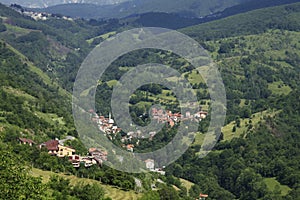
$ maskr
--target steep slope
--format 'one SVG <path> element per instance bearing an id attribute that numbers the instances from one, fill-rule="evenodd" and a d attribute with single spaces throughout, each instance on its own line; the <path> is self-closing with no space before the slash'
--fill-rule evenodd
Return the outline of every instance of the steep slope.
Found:
<path id="1" fill-rule="evenodd" d="M 300 150 L 297 144 L 300 140 L 299 129 L 299 82 L 300 62 L 299 3 L 280 7 L 260 10 L 181 30 L 185 33 L 189 34 L 200 42 L 210 51 L 222 74 L 227 93 L 227 124 L 223 129 L 223 139 L 207 157 L 203 159 L 192 155 L 197 152 L 202 142 L 201 137 L 197 138 L 195 146 L 176 163 L 168 169 L 170 173 L 194 182 L 195 186 L 191 188 L 190 195 L 196 198 L 201 193 L 209 194 L 211 199 L 297 199 L 299 195 L 299 189 L 297 185 L 300 181 L 299 170 L 299 155 Z"/>
<path id="2" fill-rule="evenodd" d="M 41 140 L 48 137 L 58 137 L 73 131 L 72 122 L 70 115 L 70 95 L 60 87 L 55 82 L 51 81 L 49 77 L 36 67 L 24 56 L 15 49 L 3 41 L 1 43 L 1 89 L 1 126 L 5 132 L 9 133 L 11 130 L 18 130 L 23 133 L 24 137 L 29 137 L 37 141 Z M 61 119 L 60 123 L 55 122 Z"/>
<path id="3" fill-rule="evenodd" d="M 123 24 L 117 20 L 99 21 L 94 20 L 86 21 L 79 19 L 75 19 L 73 20 L 64 18 L 60 15 L 50 16 L 52 15 L 47 16 L 47 20 L 35 20 L 32 18 L 0 4 L 0 30 L 3 29 L 0 33 L 0 38 L 4 40 L 25 55 L 32 62 L 46 73 L 53 79 L 56 79 L 62 87 L 70 91 L 72 90 L 72 84 L 76 75 L 77 70 L 85 57 L 89 52 L 97 43 L 96 41 L 90 45 L 87 40 L 114 30 L 118 30 Z"/>
<path id="4" fill-rule="evenodd" d="M 131 190 L 126 194 L 134 198 L 138 195 L 132 195 L 135 184 L 133 175 L 126 174 L 109 168 L 101 167 L 95 165 L 89 168 L 83 165 L 77 171 L 69 160 L 50 155 L 44 148 L 40 149 L 39 145 L 54 138 L 63 139 L 67 136 L 75 136 L 74 140 L 63 143 L 75 148 L 77 154 L 85 156 L 88 151 L 80 141 L 73 122 L 71 106 L 71 94 L 62 87 L 57 77 L 53 78 L 53 68 L 62 77 L 64 73 L 58 70 L 71 70 L 74 75 L 81 62 L 81 55 L 85 55 L 90 48 L 85 40 L 89 38 L 91 32 L 101 29 L 100 34 L 106 24 L 102 22 L 93 22 L 100 26 L 95 28 L 86 21 L 77 22 L 54 18 L 47 20 L 47 22 L 35 21 L 4 6 L 0 5 L 0 23 L 2 27 L 0 35 L 0 76 L 1 80 L 0 87 L 0 150 L 4 163 L 0 163 L 0 177 L 1 183 L 0 192 L 0 199 L 15 199 L 18 195 L 28 199 L 40 199 L 40 195 L 48 199 L 55 199 L 65 198 L 79 196 L 77 192 L 71 192 L 75 186 L 63 185 L 69 191 L 65 192 L 45 184 L 41 184 L 40 179 L 33 179 L 28 172 L 31 167 L 94 179 L 88 183 L 98 182 L 101 178 L 103 183 L 116 186 L 125 190 Z M 30 190 L 31 185 L 24 186 L 25 179 L 36 184 L 36 190 Z M 71 30 L 79 35 L 69 40 L 65 34 L 70 34 Z M 30 145 L 19 142 L 24 139 L 33 140 Z M 65 81 L 72 86 L 73 82 L 66 77 Z M 108 194 L 118 200 L 118 195 Z M 15 179 L 15 175 L 24 179 Z M 63 28 L 67 23 L 69 28 Z M 19 192 L 14 188 L 20 188 Z M 112 192 L 120 191 L 116 189 Z M 10 181 L 12 178 L 15 182 Z M 14 171 L 10 170 L 10 166 Z"/>
<path id="5" fill-rule="evenodd" d="M 166 169 L 168 176 L 160 177 L 169 185 L 174 185 L 181 190 L 180 194 L 162 184 L 162 192 L 153 194 L 164 196 L 174 194 L 174 200 L 185 198 L 185 189 L 180 187 L 180 181 L 168 174 L 184 178 L 193 183 L 189 192 L 191 198 L 199 197 L 199 193 L 208 193 L 210 198 L 227 200 L 238 199 L 297 199 L 299 195 L 299 185 L 300 181 L 299 122 L 300 48 L 299 21 L 300 5 L 298 3 L 267 9 L 259 10 L 182 30 L 199 41 L 210 52 L 212 57 L 218 65 L 226 87 L 228 103 L 226 124 L 231 126 L 224 131 L 224 142 L 220 137 L 220 142 L 208 156 L 202 159 L 197 156 L 201 143 L 195 144 L 175 163 Z M 103 30 L 94 29 L 91 23 L 99 24 L 103 22 L 89 21 L 69 21 L 58 19 L 52 19 L 41 22 L 28 19 L 9 9 L 1 9 L 0 35 L 3 40 L 0 46 L 0 71 L 1 84 L 0 93 L 0 138 L 16 155 L 20 155 L 34 166 L 53 171 L 69 173 L 104 181 L 122 187 L 133 188 L 133 177 L 105 168 L 95 168 L 75 170 L 69 164 L 50 156 L 45 152 L 37 152 L 36 148 L 29 148 L 16 144 L 16 137 L 22 136 L 32 138 L 38 141 L 74 133 L 67 120 L 69 99 L 64 91 L 41 70 L 48 66 L 42 63 L 54 63 L 53 69 L 62 69 L 57 77 L 63 78 L 67 66 L 70 73 L 76 73 L 76 64 L 80 63 L 80 58 L 84 57 L 77 54 L 78 48 L 82 48 L 82 55 L 88 52 L 91 47 L 86 41 L 97 36 Z M 199 98 L 209 108 L 209 96 L 199 77 L 186 62 L 181 59 L 172 57 L 162 60 L 168 55 L 163 52 L 151 52 L 143 51 L 133 53 L 115 63 L 116 68 L 110 70 L 99 87 L 101 90 L 97 97 L 99 111 L 104 108 L 109 112 L 109 106 L 103 106 L 101 100 L 107 100 L 114 83 L 121 75 L 135 65 L 148 61 L 160 61 L 179 69 L 191 82 Z M 143 92 L 131 101 L 133 107 L 130 111 L 143 113 L 153 102 L 161 102 L 171 107 L 175 97 L 165 88 L 158 94 L 160 89 L 143 87 Z M 171 137 L 167 131 L 150 141 L 140 142 L 140 149 L 145 150 L 154 149 Z M 204 132 L 208 124 L 208 120 L 202 120 L 200 131 Z M 147 179 L 142 175 L 148 184 L 145 188 L 151 189 L 152 177 Z M 66 60 L 60 57 L 66 51 L 72 52 Z M 104 30 L 119 28 L 117 24 Z M 67 82 L 72 82 L 72 79 L 63 79 Z M 38 53 L 46 53 L 46 58 Z M 71 32 L 77 36 L 73 38 Z M 30 46 L 34 46 L 29 52 Z"/>

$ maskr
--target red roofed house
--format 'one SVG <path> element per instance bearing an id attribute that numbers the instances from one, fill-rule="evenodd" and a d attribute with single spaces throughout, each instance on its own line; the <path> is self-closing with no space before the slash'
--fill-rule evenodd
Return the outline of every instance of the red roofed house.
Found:
<path id="1" fill-rule="evenodd" d="M 45 142 L 40 145 L 40 149 L 41 148 L 45 147 L 48 151 L 48 153 L 53 155 L 57 155 L 57 154 L 59 150 L 59 146 L 58 148 L 59 142 L 58 140 L 50 140 L 46 142 Z"/>
<path id="2" fill-rule="evenodd" d="M 201 198 L 198 200 L 205 200 L 205 199 L 209 197 L 207 196 L 209 195 L 205 194 L 200 193 L 199 197 Z"/>
<path id="3" fill-rule="evenodd" d="M 171 126 L 172 129 L 175 125 L 175 122 L 171 119 L 169 119 L 169 121 L 168 121 L 170 126 Z"/>
<path id="4" fill-rule="evenodd" d="M 45 142 L 40 145 L 40 148 L 44 148 L 43 147 L 47 149 L 49 154 L 58 156 L 59 157 L 63 157 L 70 156 L 75 154 L 76 150 L 71 147 L 67 147 L 67 146 L 60 145 L 58 140 L 50 140 L 46 142 Z"/>
<path id="5" fill-rule="evenodd" d="M 94 160 L 96 160 L 98 164 L 102 165 L 103 161 L 107 161 L 107 156 L 109 154 L 105 151 L 100 150 L 96 148 L 91 148 L 89 149 L 89 153 L 93 158 L 94 156 Z"/>
<path id="6" fill-rule="evenodd" d="M 134 145 L 132 144 L 128 144 L 126 147 L 128 151 L 133 152 L 134 148 Z"/>
<path id="7" fill-rule="evenodd" d="M 25 144 L 23 145 L 27 144 L 31 146 L 34 144 L 36 144 L 33 140 L 25 138 L 18 138 L 18 139 L 20 143 L 21 144 Z"/>

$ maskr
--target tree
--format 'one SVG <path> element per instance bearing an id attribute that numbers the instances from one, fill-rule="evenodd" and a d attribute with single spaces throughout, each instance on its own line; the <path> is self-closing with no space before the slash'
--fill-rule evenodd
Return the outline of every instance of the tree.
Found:
<path id="1" fill-rule="evenodd" d="M 81 141 L 77 139 L 73 140 L 69 140 L 65 142 L 67 143 L 64 145 L 69 146 L 70 146 L 74 148 L 75 150 L 76 148 L 76 154 L 82 155 L 86 155 L 88 151 L 87 149 Z"/>
<path id="2" fill-rule="evenodd" d="M 50 180 L 48 184 L 51 189 L 59 191 L 59 192 L 63 192 L 68 193 L 70 181 L 69 179 L 66 179 L 62 177 L 58 176 L 52 176 L 51 175 Z"/>
<path id="3" fill-rule="evenodd" d="M 12 152 L 8 150 L 3 150 L 8 148 L 7 146 L 0 143 L 0 161 L 1 159 L 0 166 L 0 199 L 21 199 L 40 200 L 44 195 L 45 197 L 45 192 L 46 186 L 41 183 L 41 178 L 37 178 L 29 176 L 29 169 L 22 160 L 22 159 Z"/>
<path id="4" fill-rule="evenodd" d="M 105 194 L 104 190 L 100 185 L 96 183 L 90 184 L 83 184 L 82 182 L 75 185 L 72 191 L 72 195 L 80 199 L 89 200 L 101 200 L 104 198 L 104 194 Z"/>
<path id="5" fill-rule="evenodd" d="M 234 44 L 232 43 L 224 42 L 226 43 L 222 43 L 220 46 L 220 48 L 218 52 L 218 53 L 222 54 L 223 53 L 229 53 L 231 50 L 232 49 L 234 48 Z"/>
<path id="6" fill-rule="evenodd" d="M 262 197 L 267 193 L 267 189 L 265 184 L 262 180 L 262 178 L 258 173 L 257 175 L 253 169 L 246 168 L 248 169 L 243 170 L 237 179 L 236 187 L 236 191 L 240 196 L 241 199 L 258 199 Z"/>
<path id="7" fill-rule="evenodd" d="M 236 132 L 236 126 L 234 125 L 232 129 L 232 132 Z"/>
<path id="8" fill-rule="evenodd" d="M 172 187 L 163 186 L 162 189 L 161 188 L 158 192 L 161 200 L 179 200 L 180 198 L 176 190 Z"/>
<path id="9" fill-rule="evenodd" d="M 150 191 L 146 193 L 140 198 L 138 199 L 140 200 L 160 200 L 160 197 L 158 192 L 152 191 Z"/>

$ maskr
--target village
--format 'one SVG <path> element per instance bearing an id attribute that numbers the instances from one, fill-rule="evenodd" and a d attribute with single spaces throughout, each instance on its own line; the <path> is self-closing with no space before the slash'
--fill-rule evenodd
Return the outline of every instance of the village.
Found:
<path id="1" fill-rule="evenodd" d="M 151 114 L 153 118 L 158 124 L 165 124 L 171 128 L 178 124 L 182 121 L 189 120 L 193 120 L 199 122 L 207 117 L 208 113 L 204 111 L 200 111 L 194 114 L 187 112 L 183 115 L 180 113 L 173 113 L 169 110 L 165 111 L 163 109 L 151 108 Z M 93 122 L 97 125 L 99 130 L 107 136 L 110 140 L 114 139 L 116 135 L 122 131 L 122 129 L 115 125 L 115 121 L 112 118 L 110 113 L 108 119 L 103 116 L 99 116 L 94 110 L 89 110 L 90 115 Z M 124 144 L 123 146 L 127 151 L 134 152 L 135 146 L 139 144 L 139 139 L 134 145 L 132 142 L 133 139 L 139 138 L 143 133 L 139 130 L 134 131 L 136 132 L 131 131 L 122 136 L 121 142 Z M 151 141 L 155 136 L 158 132 L 149 131 L 149 140 Z M 143 139 L 143 135 L 141 138 Z"/>
<path id="2" fill-rule="evenodd" d="M 23 145 L 27 145 L 31 146 L 35 145 L 40 149 L 46 149 L 46 150 L 50 155 L 60 157 L 58 158 L 63 158 L 68 157 L 74 168 L 79 168 L 82 163 L 85 167 L 90 167 L 93 165 L 97 165 L 102 166 L 103 162 L 108 160 L 107 159 L 107 153 L 106 151 L 95 148 L 90 148 L 86 156 L 76 155 L 76 151 L 73 147 L 67 146 L 64 145 L 65 142 L 69 140 L 74 140 L 75 138 L 71 136 L 67 136 L 66 139 L 60 140 L 56 139 L 47 141 L 37 145 L 33 140 L 25 138 L 18 138 L 19 143 Z"/>
<path id="3" fill-rule="evenodd" d="M 16 11 L 20 13 L 25 15 L 26 16 L 30 17 L 36 21 L 41 20 L 45 21 L 46 20 L 50 18 L 62 19 L 65 20 L 72 21 L 74 20 L 70 17 L 68 17 L 58 14 L 52 14 L 44 12 L 39 12 L 29 11 L 25 9 L 21 6 L 17 4 L 11 4 L 11 6 L 10 7 L 14 9 Z"/>
<path id="4" fill-rule="evenodd" d="M 62 158 L 68 157 L 74 168 L 78 168 L 82 165 L 87 168 L 95 165 L 102 166 L 103 162 L 108 160 L 107 159 L 108 152 L 104 150 L 95 148 L 89 148 L 87 154 L 83 156 L 76 154 L 76 150 L 72 147 L 65 145 L 66 141 L 71 140 L 75 140 L 76 138 L 72 136 L 66 136 L 65 139 L 55 139 L 44 142 L 40 144 L 36 144 L 33 140 L 25 138 L 17 138 L 20 144 L 32 146 L 35 145 L 40 149 L 46 149 L 49 155 L 56 156 Z M 173 113 L 170 111 L 165 111 L 162 109 L 158 109 L 154 108 L 150 111 L 153 118 L 158 123 L 164 123 L 171 128 L 173 127 L 182 121 L 187 120 L 194 120 L 201 121 L 207 117 L 208 113 L 203 111 L 200 111 L 194 114 L 187 112 L 183 115 L 180 113 Z M 123 130 L 116 125 L 110 114 L 107 118 L 103 116 L 99 116 L 94 110 L 89 110 L 88 113 L 90 113 L 91 120 L 96 124 L 99 130 L 103 133 L 111 140 L 118 134 Z M 142 134 L 138 129 L 136 132 L 129 132 L 122 137 L 121 141 L 124 145 L 123 146 L 126 150 L 130 152 L 134 152 L 134 148 L 139 144 L 139 139 L 134 145 L 131 141 L 137 138 Z M 144 161 L 146 167 L 149 171 L 159 173 L 165 175 L 164 168 L 155 168 L 155 161 L 152 159 L 148 159 Z M 155 132 L 149 132 L 149 140 L 153 139 L 157 133 Z"/>
<path id="5" fill-rule="evenodd" d="M 92 166 L 95 165 L 102 166 L 103 162 L 107 161 L 107 157 L 108 153 L 106 151 L 95 148 L 90 148 L 86 156 L 77 155 L 75 149 L 69 146 L 65 146 L 64 143 L 69 140 L 73 140 L 76 138 L 72 136 L 67 136 L 65 139 L 61 140 L 56 139 L 54 140 L 50 140 L 42 143 L 38 145 L 33 140 L 25 138 L 18 138 L 18 140 L 19 144 L 23 145 L 36 146 L 40 149 L 46 149 L 49 155 L 56 156 L 60 158 L 63 158 L 68 157 L 69 160 L 72 164 L 74 168 L 78 168 L 82 165 L 87 168 Z M 161 175 L 165 175 L 165 173 L 162 168 L 155 168 L 155 164 L 153 159 L 148 159 L 144 161 L 145 163 L 146 169 L 147 169 L 152 172 L 160 173 Z"/>

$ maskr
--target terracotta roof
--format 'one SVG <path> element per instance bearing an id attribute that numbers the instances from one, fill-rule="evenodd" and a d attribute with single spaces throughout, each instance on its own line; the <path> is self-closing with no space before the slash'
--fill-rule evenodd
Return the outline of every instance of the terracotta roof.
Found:
<path id="1" fill-rule="evenodd" d="M 146 159 L 148 160 L 143 161 L 147 163 L 148 162 L 154 162 L 154 160 L 152 159 Z"/>
<path id="2" fill-rule="evenodd" d="M 46 147 L 48 151 L 58 150 L 58 146 L 59 142 L 58 140 L 51 140 L 49 141 L 48 141 L 42 144 L 42 146 L 45 146 Z"/>
<path id="3" fill-rule="evenodd" d="M 128 149 L 134 148 L 134 145 L 132 144 L 128 144 L 127 146 L 127 150 Z"/>
<path id="4" fill-rule="evenodd" d="M 33 140 L 25 138 L 19 138 L 20 141 L 24 143 L 35 144 L 35 142 Z"/>
<path id="5" fill-rule="evenodd" d="M 90 148 L 89 151 L 91 153 L 97 151 L 97 148 Z"/>
<path id="6" fill-rule="evenodd" d="M 209 196 L 206 194 L 199 193 L 201 194 L 198 196 L 206 198 Z"/>
<path id="7" fill-rule="evenodd" d="M 89 111 L 90 113 L 94 113 L 96 112 L 92 109 L 90 109 Z"/>

